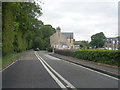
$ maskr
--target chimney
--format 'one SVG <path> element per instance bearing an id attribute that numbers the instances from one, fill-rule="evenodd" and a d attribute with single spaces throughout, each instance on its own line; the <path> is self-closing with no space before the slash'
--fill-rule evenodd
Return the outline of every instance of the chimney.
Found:
<path id="1" fill-rule="evenodd" d="M 56 30 L 56 32 L 60 33 L 61 31 L 60 27 L 57 27 Z"/>
<path id="2" fill-rule="evenodd" d="M 61 31 L 60 27 L 58 27 L 56 28 L 56 32 L 58 36 L 59 38 L 60 36 Z"/>

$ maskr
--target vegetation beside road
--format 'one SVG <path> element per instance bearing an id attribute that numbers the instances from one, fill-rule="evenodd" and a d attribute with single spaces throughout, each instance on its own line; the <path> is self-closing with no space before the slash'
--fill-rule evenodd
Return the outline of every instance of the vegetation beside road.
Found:
<path id="1" fill-rule="evenodd" d="M 13 62 L 14 62 L 20 58 L 20 56 L 24 55 L 25 52 L 28 52 L 26 51 L 22 51 L 24 52 L 16 53 L 17 52 L 11 53 L 7 55 L 2 58 L 2 69 L 3 69 Z"/>
<path id="2" fill-rule="evenodd" d="M 73 56 L 80 59 L 88 60 L 96 62 L 108 64 L 115 65 L 120 65 L 119 61 L 120 59 L 119 54 L 120 56 L 120 51 L 115 50 L 117 51 L 109 50 L 77 50 L 79 51 L 75 51 Z"/>
<path id="3" fill-rule="evenodd" d="M 91 40 L 90 44 L 92 48 L 100 48 L 104 47 L 105 43 L 106 37 L 103 32 L 99 32 L 101 33 L 97 33 L 91 36 Z"/>
<path id="4" fill-rule="evenodd" d="M 119 54 L 120 56 L 120 51 L 114 50 L 75 50 L 77 51 L 69 50 L 57 50 L 56 48 L 55 53 L 63 55 L 70 56 L 80 59 L 92 61 L 100 63 L 113 65 L 120 66 L 120 60 L 119 62 L 120 59 Z"/>
<path id="5" fill-rule="evenodd" d="M 81 49 L 89 49 L 90 46 L 89 41 L 88 41 L 82 40 L 84 41 L 76 41 L 75 40 L 74 45 L 79 45 Z"/>
<path id="6" fill-rule="evenodd" d="M 101 33 L 97 33 L 91 36 L 91 41 L 90 42 L 88 41 L 83 40 L 81 41 L 75 41 L 74 43 L 75 45 L 79 45 L 80 47 L 80 49 L 87 49 L 92 48 L 96 49 L 99 48 L 103 48 L 105 44 L 106 38 L 106 37 L 103 32 L 99 32 Z"/>
<path id="7" fill-rule="evenodd" d="M 2 67 L 2 48 L 0 46 L 0 71 Z"/>
<path id="8" fill-rule="evenodd" d="M 3 63 L 3 67 L 4 67 L 12 62 L 17 59 L 17 57 L 21 55 L 22 52 L 28 50 L 38 48 L 41 50 L 41 49 L 45 49 L 50 46 L 50 37 L 54 32 L 55 34 L 55 28 L 54 28 L 50 25 L 45 25 L 43 24 L 45 23 L 40 20 L 38 20 L 38 16 L 39 18 L 43 13 L 41 12 L 42 8 L 37 3 L 33 2 L 3 2 L 2 5 L 2 40 L 0 37 L 0 41 L 2 41 L 2 46 Z M 0 44 L 1 46 L 1 42 Z"/>
<path id="9" fill-rule="evenodd" d="M 36 19 L 42 15 L 41 8 L 38 4 L 34 3 L 26 2 L 3 2 L 2 8 L 3 8 L 2 12 L 3 26 L 3 35 L 2 39 L 3 51 L 3 56 L 9 54 L 7 53 L 19 52 L 27 50 L 34 48 L 46 49 L 50 44 L 50 37 L 54 32 L 55 34 L 55 29 L 50 25 L 44 25 L 44 23 L 40 20 Z"/>

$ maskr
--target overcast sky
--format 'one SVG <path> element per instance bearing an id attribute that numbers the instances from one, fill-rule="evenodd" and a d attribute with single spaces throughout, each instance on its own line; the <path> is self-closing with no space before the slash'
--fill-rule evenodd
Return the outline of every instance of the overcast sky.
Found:
<path id="1" fill-rule="evenodd" d="M 45 4 L 39 4 L 41 5 L 43 14 L 39 19 L 43 21 L 45 25 L 46 24 L 50 24 L 55 28 L 59 26 L 60 26 L 62 32 L 72 32 L 74 33 L 74 37 L 76 41 L 81 40 L 89 40 L 90 42 L 91 38 L 90 40 L 91 35 L 101 32 L 103 32 L 104 33 L 106 37 L 113 37 L 118 36 L 118 1 L 116 0 L 43 0 L 41 1 Z"/>

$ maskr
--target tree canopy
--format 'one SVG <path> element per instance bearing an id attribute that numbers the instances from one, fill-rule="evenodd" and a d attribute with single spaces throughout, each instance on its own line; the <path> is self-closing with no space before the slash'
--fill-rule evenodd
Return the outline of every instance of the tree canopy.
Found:
<path id="1" fill-rule="evenodd" d="M 89 42 L 84 40 L 82 41 L 75 41 L 74 43 L 75 45 L 79 45 L 81 49 L 88 49 L 89 47 Z"/>
<path id="2" fill-rule="evenodd" d="M 49 39 L 51 34 L 52 35 L 55 31 L 55 29 L 50 25 L 44 25 L 44 23 L 40 20 L 36 19 L 42 15 L 41 8 L 38 4 L 29 2 L 3 2 L 2 7 L 2 26 L 3 34 L 2 39 L 3 45 L 2 43 L 3 49 L 3 55 L 10 54 L 8 53 L 15 52 L 20 52 L 24 50 L 35 48 L 38 48 L 43 49 L 47 48 L 50 44 Z"/>
<path id="3" fill-rule="evenodd" d="M 91 36 L 91 40 L 90 45 L 95 48 L 102 48 L 104 46 L 106 37 L 103 32 L 102 32 L 95 34 Z"/>

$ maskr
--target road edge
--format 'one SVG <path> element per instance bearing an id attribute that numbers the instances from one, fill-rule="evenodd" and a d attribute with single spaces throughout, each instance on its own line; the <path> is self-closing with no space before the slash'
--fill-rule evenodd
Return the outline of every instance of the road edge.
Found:
<path id="1" fill-rule="evenodd" d="M 67 59 L 65 59 L 61 57 L 51 54 L 48 55 L 50 55 L 63 60 L 76 64 L 90 69 L 103 73 L 114 77 L 120 79 L 120 75 L 117 75 L 107 71 L 95 68 L 85 65 L 79 63 L 74 61 L 71 61 Z"/>

